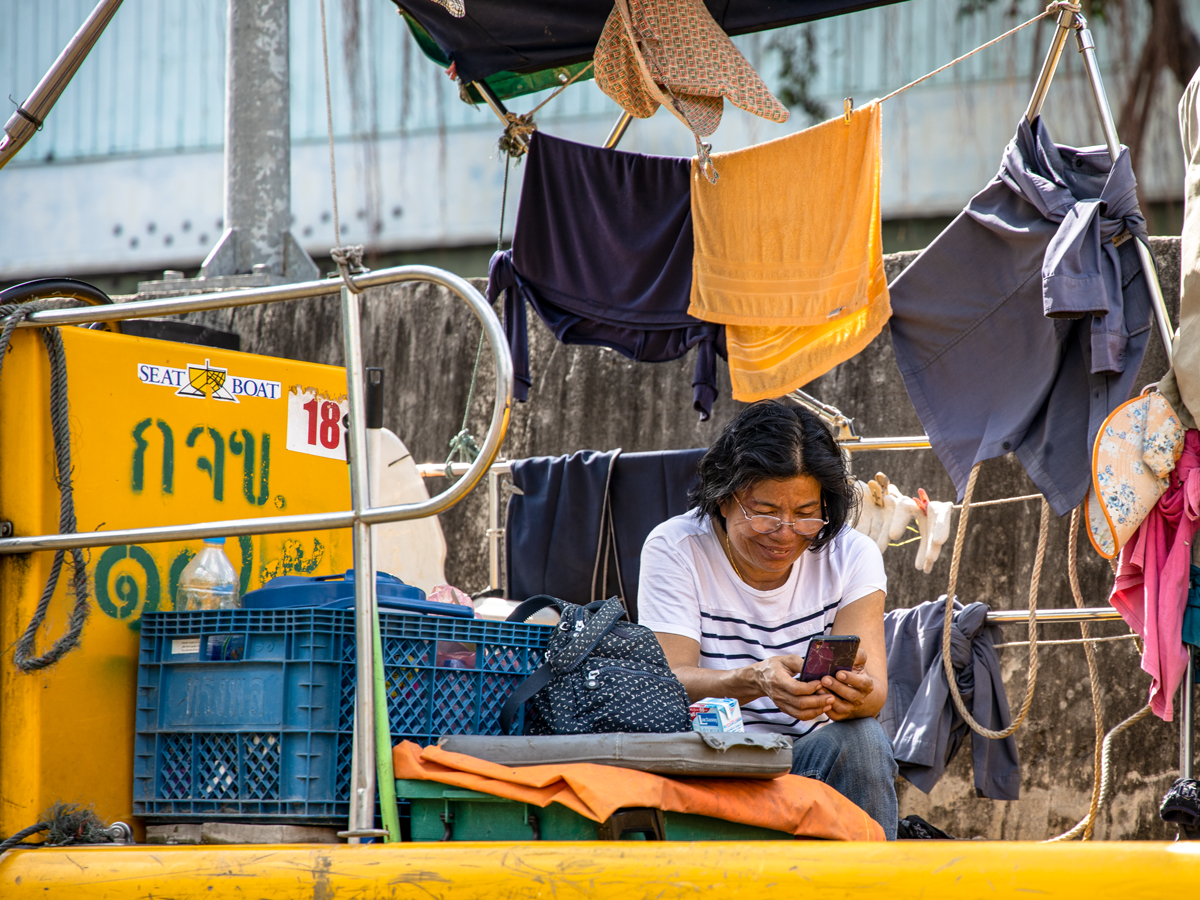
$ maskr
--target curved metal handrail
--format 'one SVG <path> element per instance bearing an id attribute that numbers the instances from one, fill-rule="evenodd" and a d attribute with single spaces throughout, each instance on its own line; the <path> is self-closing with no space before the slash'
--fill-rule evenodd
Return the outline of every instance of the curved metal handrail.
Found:
<path id="1" fill-rule="evenodd" d="M 428 501 L 361 510 L 360 520 L 371 525 L 435 516 L 456 504 L 479 483 L 499 453 L 508 427 L 512 403 L 512 361 L 502 326 L 485 297 L 462 277 L 431 266 L 399 266 L 353 276 L 354 287 L 367 288 L 414 281 L 435 283 L 453 292 L 468 304 L 480 322 L 491 348 L 496 368 L 497 388 L 489 429 L 479 455 L 461 479 Z M 0 554 L 195 539 L 207 537 L 310 531 L 353 526 L 356 517 L 353 511 L 228 520 L 181 525 L 5 538 L 0 540 Z M 343 284 L 340 278 L 287 285 L 164 299 L 134 301 L 104 306 L 42 311 L 27 317 L 18 328 L 123 320 L 302 299 L 340 293 Z"/>

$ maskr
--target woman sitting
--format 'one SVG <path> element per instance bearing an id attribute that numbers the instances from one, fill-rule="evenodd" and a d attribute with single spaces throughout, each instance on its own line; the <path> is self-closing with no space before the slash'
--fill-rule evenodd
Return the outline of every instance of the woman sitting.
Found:
<path id="1" fill-rule="evenodd" d="M 638 622 L 655 631 L 672 668 L 694 701 L 708 696 L 737 698 L 748 730 L 792 734 L 794 741 L 793 773 L 822 781 L 865 809 L 894 840 L 897 826 L 896 768 L 889 741 L 876 717 L 888 695 L 883 618 L 886 580 L 881 554 L 875 543 L 851 528 L 857 496 L 835 439 L 822 422 L 806 410 L 767 400 L 749 406 L 726 426 L 699 464 L 700 481 L 691 494 L 692 511 L 665 521 L 649 535 L 642 551 Z M 797 681 L 811 639 L 828 634 L 853 634 L 862 639 L 853 670 L 809 682 Z"/>

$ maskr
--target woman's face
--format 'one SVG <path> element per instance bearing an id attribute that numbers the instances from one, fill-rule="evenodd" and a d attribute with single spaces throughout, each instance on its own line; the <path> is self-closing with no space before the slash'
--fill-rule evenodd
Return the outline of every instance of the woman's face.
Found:
<path id="1" fill-rule="evenodd" d="M 727 534 L 739 568 L 747 575 L 758 580 L 771 580 L 786 575 L 792 564 L 809 545 L 812 540 L 796 533 L 792 527 L 785 525 L 770 535 L 759 533 L 751 525 L 746 516 L 761 515 L 773 516 L 786 522 L 822 518 L 820 483 L 810 475 L 799 475 L 791 478 L 762 480 L 722 503 L 721 512 L 725 518 Z"/>

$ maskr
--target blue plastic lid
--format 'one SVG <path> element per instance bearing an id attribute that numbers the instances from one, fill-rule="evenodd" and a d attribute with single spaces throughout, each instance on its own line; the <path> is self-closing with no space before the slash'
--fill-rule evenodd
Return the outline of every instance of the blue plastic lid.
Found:
<path id="1" fill-rule="evenodd" d="M 203 539 L 205 543 L 219 544 L 222 545 L 225 543 L 225 537 L 221 536 L 215 537 L 207 537 Z"/>

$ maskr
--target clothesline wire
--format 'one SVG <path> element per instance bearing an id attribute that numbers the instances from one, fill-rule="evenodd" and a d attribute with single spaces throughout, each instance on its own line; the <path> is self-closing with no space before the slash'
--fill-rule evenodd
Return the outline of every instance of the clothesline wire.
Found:
<path id="1" fill-rule="evenodd" d="M 1048 5 L 1042 12 L 1017 26 L 942 66 L 878 99 L 880 103 L 884 102 L 913 87 L 935 76 L 959 63 L 1015 34 L 1025 28 L 1046 17 L 1064 10 L 1079 12 L 1082 6 L 1076 4 L 1058 1 Z"/>
<path id="2" fill-rule="evenodd" d="M 553 93 L 531 110 L 523 115 L 531 116 L 557 97 L 568 87 L 588 72 L 594 68 L 594 61 L 592 61 L 577 72 L 568 80 L 564 82 Z"/>
<path id="3" fill-rule="evenodd" d="M 1095 643 L 1135 639 L 1140 636 L 1134 633 L 1113 636 L 1055 640 L 1038 640 L 1038 647 L 1054 645 L 1089 644 Z M 1001 643 L 992 645 L 997 649 L 1011 647 L 1027 647 L 1030 642 L 1026 640 Z"/>
<path id="4" fill-rule="evenodd" d="M 332 215 L 335 233 L 335 246 L 341 246 L 335 159 L 331 92 L 325 0 L 320 0 L 319 6 L 320 10 L 327 122 L 332 198 Z"/>
<path id="5" fill-rule="evenodd" d="M 1015 497 L 1002 498 L 986 501 L 973 501 L 970 506 L 974 509 L 1011 503 L 1028 501 L 1042 498 L 1042 494 L 1037 493 Z M 963 504 L 955 504 L 952 508 L 956 510 L 962 510 Z"/>

